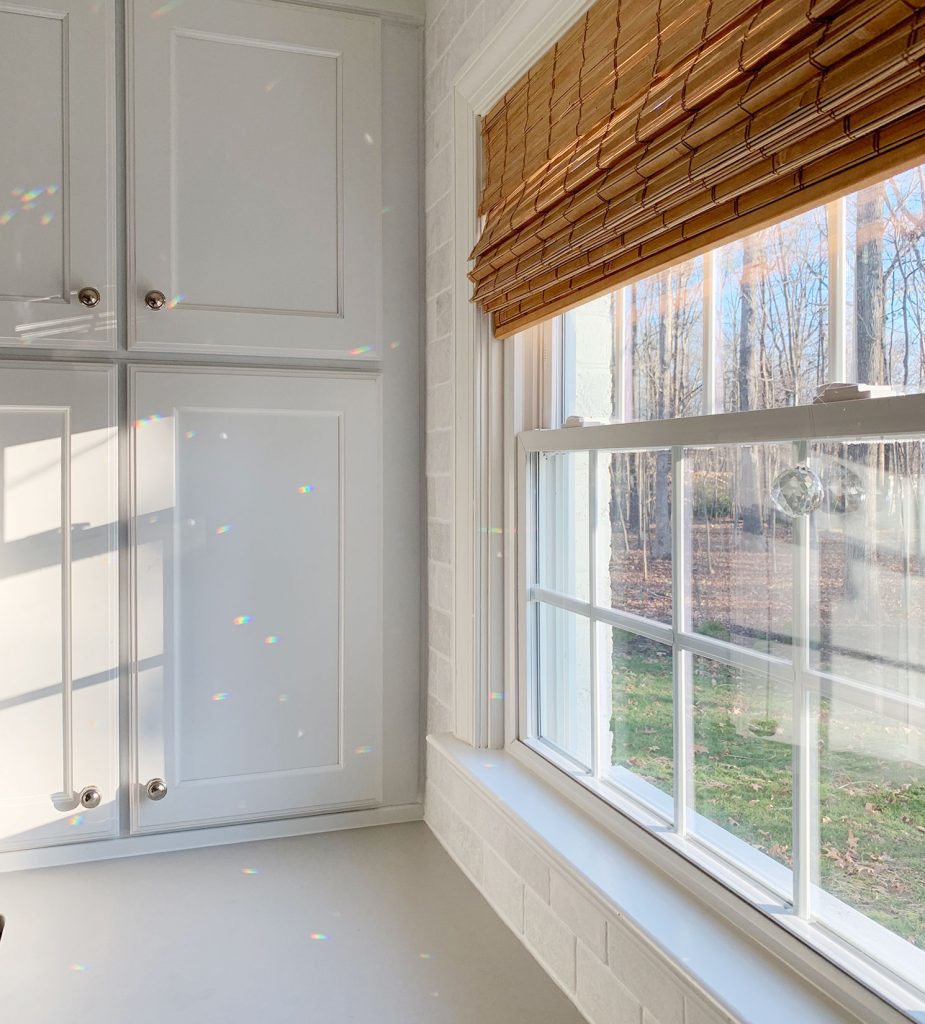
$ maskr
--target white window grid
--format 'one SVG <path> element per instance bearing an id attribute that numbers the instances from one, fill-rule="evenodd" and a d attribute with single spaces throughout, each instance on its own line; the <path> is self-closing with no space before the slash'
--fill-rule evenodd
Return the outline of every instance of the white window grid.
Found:
<path id="1" fill-rule="evenodd" d="M 639 820 L 651 820 L 652 804 L 644 809 L 632 787 L 620 786 L 609 769 L 607 723 L 601 709 L 611 682 L 609 668 L 599 662 L 598 627 L 611 626 L 669 645 L 673 651 L 674 769 L 674 804 L 657 831 L 683 841 L 685 850 L 696 844 L 729 863 L 735 872 L 784 902 L 782 921 L 813 922 L 824 905 L 826 925 L 809 925 L 844 943 L 850 959 L 861 949 L 867 964 L 923 995 L 925 954 L 814 886 L 814 863 L 818 856 L 815 793 L 817 739 L 813 704 L 825 696 L 907 723 L 925 727 L 925 703 L 810 666 L 810 546 L 807 518 L 793 519 L 793 589 L 794 611 L 792 661 L 693 632 L 688 587 L 688 532 L 682 510 L 688 509 L 685 460 L 695 449 L 746 444 L 791 443 L 794 465 L 803 461 L 813 442 L 918 440 L 925 437 L 925 395 L 910 396 L 667 420 L 527 431 L 518 436 L 518 515 L 521 637 L 518 738 L 606 799 L 611 791 L 620 810 L 640 808 Z M 765 865 L 749 868 L 764 856 L 737 839 L 730 844 L 712 844 L 704 829 L 693 830 L 692 658 L 696 656 L 754 672 L 791 687 L 794 725 L 793 840 L 792 892 L 770 889 Z M 598 533 L 597 462 L 613 453 L 667 450 L 671 452 L 673 601 L 672 623 L 663 623 L 603 605 L 596 584 L 600 538 Z M 574 613 L 590 622 L 588 656 L 591 667 L 591 762 L 589 770 L 540 737 L 538 699 L 538 613 L 543 605 Z M 568 452 L 588 453 L 588 600 L 540 586 L 538 537 L 542 516 L 539 480 L 541 457 Z M 561 503 L 561 491 L 551 498 Z"/>

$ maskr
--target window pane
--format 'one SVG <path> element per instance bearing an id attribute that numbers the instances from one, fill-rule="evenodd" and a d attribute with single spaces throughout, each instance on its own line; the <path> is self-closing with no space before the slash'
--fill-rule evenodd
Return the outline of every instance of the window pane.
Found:
<path id="1" fill-rule="evenodd" d="M 614 348 L 614 295 L 607 294 L 565 313 L 564 335 L 563 420 L 571 415 L 579 415 L 604 422 L 612 421 L 614 401 L 612 387 Z"/>
<path id="2" fill-rule="evenodd" d="M 827 498 L 813 518 L 811 561 L 812 588 L 810 606 L 813 667 L 921 700 L 925 699 L 925 487 L 922 441 L 879 443 L 827 443 L 812 446 L 810 463 L 822 480 Z"/>
<path id="3" fill-rule="evenodd" d="M 701 409 L 703 377 L 702 368 L 703 333 L 703 265 L 701 257 L 631 285 L 627 290 L 629 345 L 632 370 L 632 411 L 626 418 L 634 420 L 664 419 L 698 414 Z"/>
<path id="4" fill-rule="evenodd" d="M 793 615 L 793 540 L 791 519 L 779 512 L 770 499 L 771 485 L 779 473 L 795 463 L 793 446 L 765 444 L 718 447 L 710 450 L 689 450 L 685 456 L 690 507 L 688 515 L 691 572 L 690 589 L 693 628 L 696 632 L 785 658 L 790 656 Z"/>
<path id="5" fill-rule="evenodd" d="M 818 844 L 820 881 L 822 889 L 916 946 L 925 947 L 925 733 L 921 714 L 891 718 L 835 697 L 823 699 L 818 710 L 820 815 Z M 823 898 L 815 901 L 816 915 L 842 930 L 852 922 Z M 865 945 L 876 955 L 885 955 L 871 940 L 870 934 Z"/>
<path id="6" fill-rule="evenodd" d="M 825 382 L 828 323 L 828 250 L 826 217 L 824 206 L 720 248 L 717 261 L 720 286 L 720 328 L 722 351 L 724 409 L 728 412 L 812 403 L 816 387 Z"/>
<path id="7" fill-rule="evenodd" d="M 624 453 L 599 452 L 598 457 L 598 530 L 599 560 L 597 570 L 597 600 L 599 604 L 667 623 L 672 621 L 671 459 L 669 450 L 656 452 Z"/>
<path id="8" fill-rule="evenodd" d="M 542 604 L 538 606 L 539 653 L 538 677 L 539 729 L 540 736 L 570 755 L 584 766 L 590 769 L 591 757 L 590 621 L 585 618 L 552 606 Z"/>
<path id="9" fill-rule="evenodd" d="M 925 327 L 925 167 L 918 167 L 866 188 L 846 199 L 847 253 L 849 268 L 848 330 L 850 379 L 868 383 L 892 385 L 898 392 L 921 391 L 925 387 L 922 338 Z"/>
<path id="10" fill-rule="evenodd" d="M 589 597 L 590 550 L 589 545 L 589 457 L 587 452 L 542 453 L 539 458 L 538 582 L 540 586 L 586 601 Z"/>
<path id="11" fill-rule="evenodd" d="M 673 674 L 672 647 L 614 628 L 601 631 L 606 634 L 601 653 L 612 665 L 612 705 L 610 717 L 611 749 L 611 766 L 634 774 L 645 786 L 630 786 L 636 794 L 649 802 L 663 807 L 669 803 L 646 791 L 649 786 L 669 796 L 673 793 Z M 623 772 L 611 775 L 615 780 L 626 783 Z"/>
<path id="12" fill-rule="evenodd" d="M 789 897 L 789 873 L 774 868 L 767 858 L 789 869 L 792 863 L 793 752 L 792 701 L 790 689 L 777 681 L 696 656 L 693 660 L 693 715 L 695 808 L 698 813 L 694 827 L 696 833 Z"/>

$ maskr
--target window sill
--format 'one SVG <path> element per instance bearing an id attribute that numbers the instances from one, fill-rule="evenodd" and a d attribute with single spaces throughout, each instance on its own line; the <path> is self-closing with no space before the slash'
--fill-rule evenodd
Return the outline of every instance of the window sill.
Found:
<path id="1" fill-rule="evenodd" d="M 905 1007 L 907 1016 L 892 1007 L 684 859 L 590 793 L 583 790 L 523 744 L 514 743 L 508 751 L 478 751 L 449 736 L 429 736 L 428 742 L 470 786 L 479 791 L 516 831 L 526 835 L 558 870 L 588 895 L 608 918 L 621 918 L 639 931 L 642 943 L 671 964 L 683 985 L 720 1004 L 733 1019 L 751 1024 L 776 1024 L 785 1019 L 804 1024 L 900 1024 L 910 1019 L 925 1023 L 923 1007 Z"/>

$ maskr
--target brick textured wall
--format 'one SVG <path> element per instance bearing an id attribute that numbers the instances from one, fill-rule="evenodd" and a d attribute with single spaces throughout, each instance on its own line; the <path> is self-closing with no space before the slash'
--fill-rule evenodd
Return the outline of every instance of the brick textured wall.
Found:
<path id="1" fill-rule="evenodd" d="M 453 731 L 455 718 L 452 614 L 454 583 L 453 548 L 454 526 L 453 449 L 455 340 L 453 334 L 454 291 L 452 277 L 453 229 L 453 203 L 452 82 L 512 1 L 508 0 L 426 0 L 425 77 L 426 339 L 425 363 L 426 383 L 426 487 L 428 548 L 428 732 Z"/>
<path id="2" fill-rule="evenodd" d="M 567 878 L 526 832 L 515 830 L 486 799 L 438 750 L 428 748 L 427 817 L 429 827 L 488 901 L 592 1024 L 731 1024 L 733 1017 L 695 992 L 678 969 L 651 948 L 633 927 Z"/>

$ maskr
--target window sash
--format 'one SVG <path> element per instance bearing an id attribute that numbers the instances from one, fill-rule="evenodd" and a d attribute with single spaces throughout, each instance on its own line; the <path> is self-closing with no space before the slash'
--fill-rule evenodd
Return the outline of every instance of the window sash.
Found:
<path id="1" fill-rule="evenodd" d="M 816 722 L 812 705 L 823 697 L 842 699 L 857 707 L 925 727 L 925 702 L 811 667 L 809 646 L 810 552 L 807 518 L 794 518 L 794 619 L 791 661 L 692 631 L 687 595 L 689 540 L 684 514 L 688 496 L 683 461 L 687 450 L 737 444 L 782 442 L 794 445 L 794 464 L 804 460 L 809 443 L 828 440 L 877 441 L 900 440 L 925 436 L 925 394 L 900 397 L 700 416 L 681 419 L 527 431 L 518 435 L 519 618 L 522 638 L 518 738 L 561 766 L 600 795 L 619 791 L 623 809 L 639 807 L 638 820 L 668 818 L 620 782 L 602 758 L 604 725 L 600 709 L 609 676 L 598 663 L 597 635 L 601 625 L 616 627 L 673 646 L 674 765 L 673 836 L 687 850 L 700 845 L 714 858 L 719 853 L 740 875 L 774 893 L 764 878 L 690 827 L 693 813 L 692 657 L 703 656 L 727 666 L 757 671 L 792 688 L 794 730 L 793 847 L 792 891 L 787 909 L 804 926 L 812 920 L 814 907 L 827 907 L 826 922 L 809 924 L 809 931 L 832 932 L 838 902 L 813 884 L 815 793 Z M 673 608 L 671 625 L 617 610 L 603 605 L 594 592 L 598 560 L 596 468 L 597 454 L 669 448 L 672 454 L 672 536 Z M 541 605 L 557 607 L 586 618 L 591 625 L 589 658 L 592 671 L 592 765 L 589 773 L 538 737 L 538 611 Z M 581 600 L 538 585 L 539 460 L 541 453 L 585 452 L 589 452 L 589 600 Z M 877 931 L 876 949 L 863 945 L 876 971 L 884 972 L 923 995 L 921 962 L 900 938 L 845 905 L 838 924 L 840 939 L 855 942 L 871 929 Z"/>

